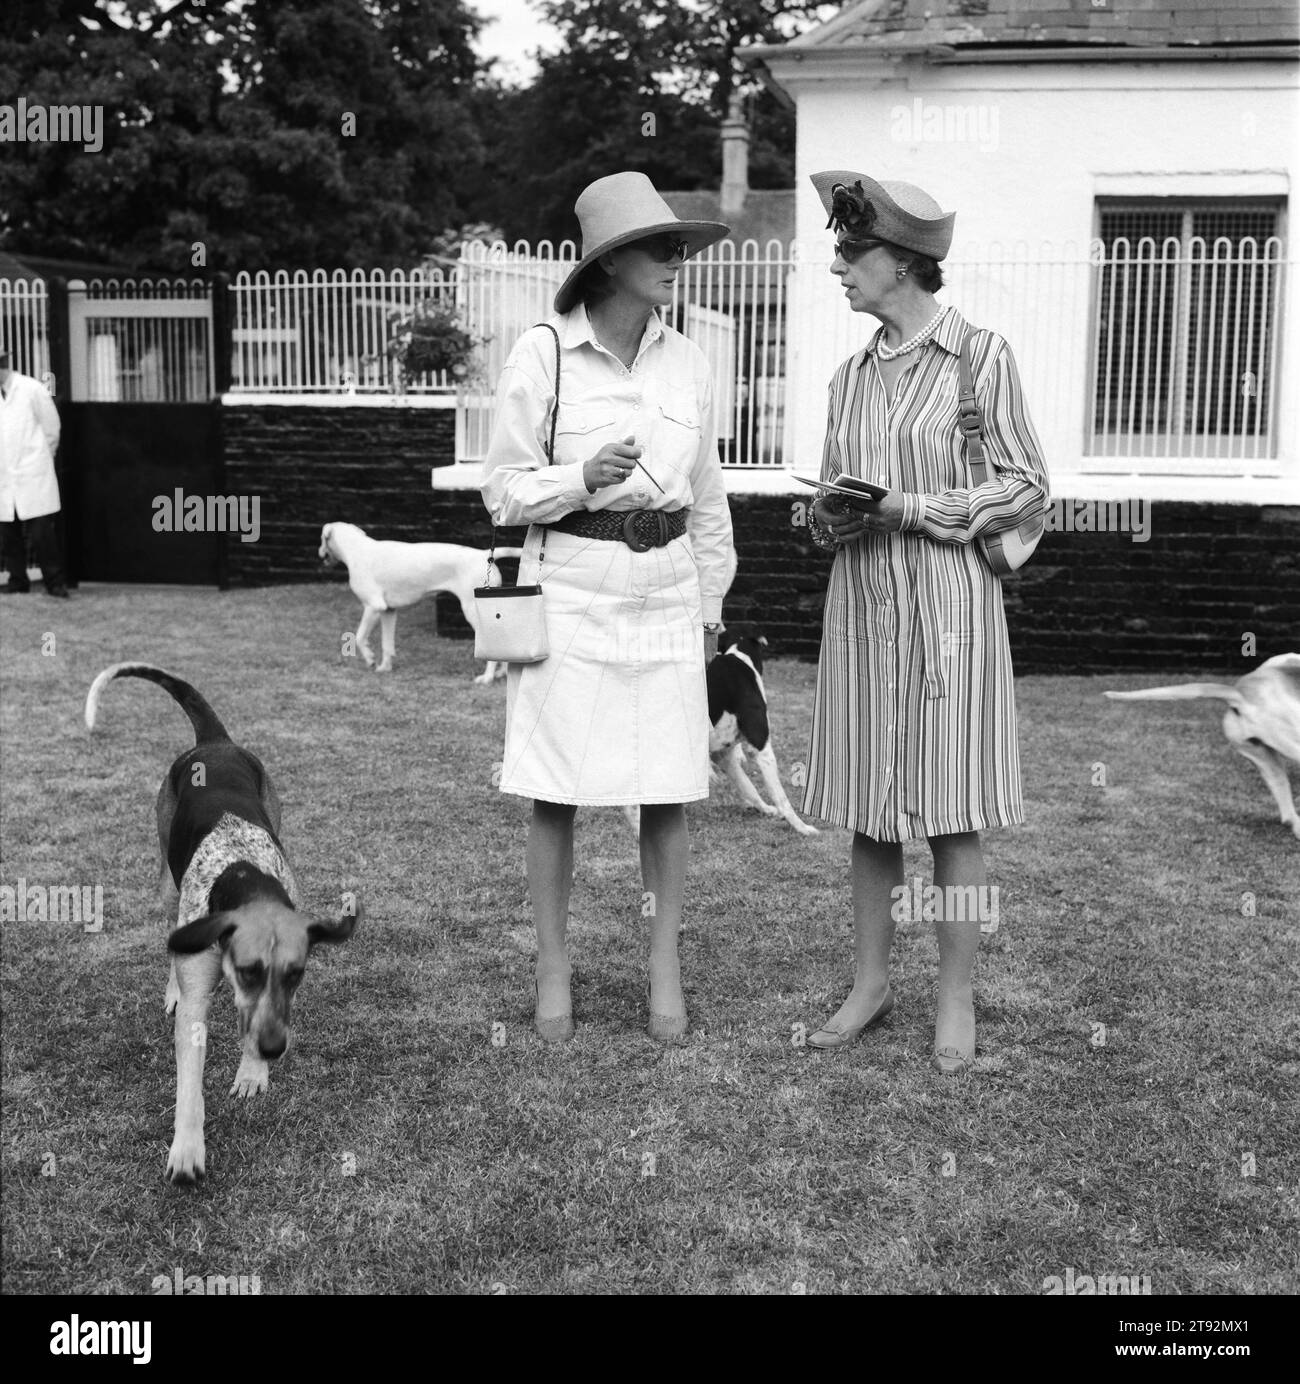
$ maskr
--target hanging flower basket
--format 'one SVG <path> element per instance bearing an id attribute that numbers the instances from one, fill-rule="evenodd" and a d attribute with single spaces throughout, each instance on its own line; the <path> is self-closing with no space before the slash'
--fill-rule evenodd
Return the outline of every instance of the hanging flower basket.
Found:
<path id="1" fill-rule="evenodd" d="M 467 331 L 453 308 L 431 298 L 418 302 L 410 313 L 394 313 L 389 317 L 391 336 L 385 352 L 395 367 L 397 392 L 405 392 L 408 381 L 430 373 L 444 373 L 458 384 L 466 383 L 478 374 L 480 368 L 474 353 L 486 342 Z"/>

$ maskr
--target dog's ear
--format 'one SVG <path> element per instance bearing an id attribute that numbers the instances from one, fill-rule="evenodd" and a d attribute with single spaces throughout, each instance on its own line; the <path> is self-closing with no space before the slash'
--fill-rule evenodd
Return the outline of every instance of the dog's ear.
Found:
<path id="1" fill-rule="evenodd" d="M 740 641 L 739 637 L 733 632 L 724 628 L 719 636 L 718 647 L 719 654 L 725 651 Z"/>
<path id="2" fill-rule="evenodd" d="M 173 931 L 166 940 L 169 950 L 179 953 L 195 953 L 205 950 L 215 943 L 220 943 L 224 949 L 237 925 L 237 920 L 229 914 L 218 912 L 198 919 Z"/>
<path id="3" fill-rule="evenodd" d="M 319 943 L 340 943 L 349 940 L 361 919 L 363 911 L 360 901 L 349 896 L 345 896 L 344 906 L 336 919 L 326 921 L 312 920 L 307 929 L 309 946 L 314 946 Z"/>

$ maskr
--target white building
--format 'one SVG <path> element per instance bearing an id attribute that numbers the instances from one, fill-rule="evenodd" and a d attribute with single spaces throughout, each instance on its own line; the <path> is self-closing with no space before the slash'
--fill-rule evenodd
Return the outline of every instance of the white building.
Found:
<path id="1" fill-rule="evenodd" d="M 1048 455 L 1055 494 L 1300 503 L 1300 280 L 1286 260 L 1289 196 L 1300 170 L 1297 112 L 1297 7 L 1203 0 L 1114 0 L 857 0 L 826 24 L 784 45 L 746 50 L 747 59 L 797 110 L 797 232 L 803 265 L 792 288 L 786 401 L 787 455 L 801 468 L 818 463 L 824 426 L 825 385 L 836 363 L 864 341 L 877 322 L 848 312 L 826 269 L 832 237 L 808 174 L 841 167 L 920 184 L 957 217 L 944 294 L 972 321 L 1001 331 L 1012 343 Z"/>

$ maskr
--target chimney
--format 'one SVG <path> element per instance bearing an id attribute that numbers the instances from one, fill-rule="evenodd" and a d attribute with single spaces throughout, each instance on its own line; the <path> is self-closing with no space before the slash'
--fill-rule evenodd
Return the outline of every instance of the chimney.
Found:
<path id="1" fill-rule="evenodd" d="M 743 210 L 748 190 L 749 135 L 743 112 L 743 99 L 740 94 L 734 92 L 729 102 L 728 113 L 721 127 L 722 151 L 722 176 L 720 210 L 721 215 L 736 214 Z"/>

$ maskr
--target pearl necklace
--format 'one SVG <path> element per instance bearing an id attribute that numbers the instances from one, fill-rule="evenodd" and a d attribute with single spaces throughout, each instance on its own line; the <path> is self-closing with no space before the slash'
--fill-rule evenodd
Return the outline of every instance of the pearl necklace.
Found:
<path id="1" fill-rule="evenodd" d="M 890 361 L 900 356 L 911 353 L 934 332 L 947 310 L 947 305 L 941 307 L 933 319 L 920 331 L 911 338 L 895 348 L 888 347 L 883 340 L 884 328 L 881 329 L 881 335 L 877 343 L 877 355 L 881 360 Z"/>

